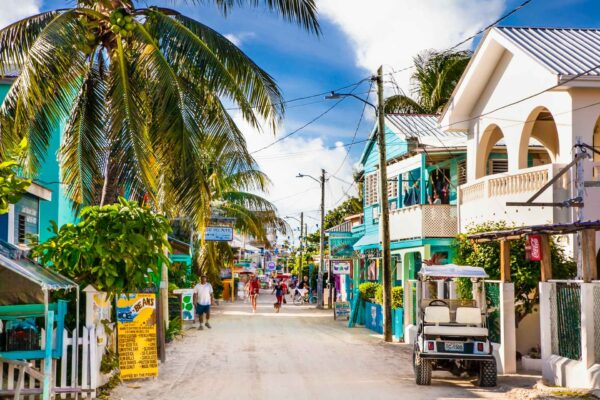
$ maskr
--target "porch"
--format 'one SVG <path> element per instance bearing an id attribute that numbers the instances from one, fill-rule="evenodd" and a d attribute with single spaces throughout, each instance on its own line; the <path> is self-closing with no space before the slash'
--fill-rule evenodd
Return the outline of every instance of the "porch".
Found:
<path id="1" fill-rule="evenodd" d="M 414 239 L 420 239 L 428 237 L 434 238 L 447 237 L 454 237 L 457 232 L 457 210 L 456 205 L 444 204 L 420 204 L 408 207 L 395 209 L 390 212 L 390 237 L 391 241 Z"/>
<path id="2" fill-rule="evenodd" d="M 565 165 L 556 163 L 552 163 L 519 170 L 515 172 L 509 172 L 485 176 L 472 182 L 459 186 L 459 198 L 460 210 L 458 230 L 463 233 L 472 225 L 485 221 L 495 222 L 504 221 L 511 225 L 519 226 L 564 223 L 570 222 L 569 208 L 565 208 L 538 206 L 534 207 L 515 207 L 507 206 L 506 202 L 525 202 L 555 176 Z M 555 203 L 567 201 L 570 197 L 569 174 L 565 174 L 537 198 L 535 202 L 548 203 Z"/>

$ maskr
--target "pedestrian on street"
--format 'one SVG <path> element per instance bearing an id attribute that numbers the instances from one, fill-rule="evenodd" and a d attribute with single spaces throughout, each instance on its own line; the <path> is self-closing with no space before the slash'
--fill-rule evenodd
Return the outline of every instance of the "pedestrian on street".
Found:
<path id="1" fill-rule="evenodd" d="M 274 306 L 276 313 L 279 313 L 283 301 L 284 291 L 283 284 L 277 280 L 275 280 L 273 288 L 273 293 L 274 293 L 276 297 L 276 301 L 274 304 Z"/>
<path id="2" fill-rule="evenodd" d="M 203 330 L 203 315 L 206 314 L 206 321 L 205 326 L 210 329 L 211 327 L 209 322 L 210 316 L 210 308 L 213 303 L 214 305 L 214 295 L 212 286 L 209 282 L 208 284 L 206 275 L 202 275 L 200 283 L 194 287 L 194 302 L 196 309 L 196 313 L 199 319 L 199 323 L 198 330 Z"/>
<path id="3" fill-rule="evenodd" d="M 260 287 L 260 283 L 256 275 L 253 275 L 249 285 L 249 291 L 253 312 L 254 314 L 256 311 L 257 304 L 257 300 L 259 293 Z"/>

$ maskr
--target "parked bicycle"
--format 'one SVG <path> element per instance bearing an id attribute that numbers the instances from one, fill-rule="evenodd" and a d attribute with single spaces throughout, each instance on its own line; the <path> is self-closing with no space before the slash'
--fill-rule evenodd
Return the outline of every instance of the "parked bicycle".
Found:
<path id="1" fill-rule="evenodd" d="M 298 289 L 295 289 L 292 298 L 292 300 L 295 305 L 312 304 L 316 304 L 317 302 L 317 298 L 315 294 L 311 291 L 306 291 L 303 296 Z"/>

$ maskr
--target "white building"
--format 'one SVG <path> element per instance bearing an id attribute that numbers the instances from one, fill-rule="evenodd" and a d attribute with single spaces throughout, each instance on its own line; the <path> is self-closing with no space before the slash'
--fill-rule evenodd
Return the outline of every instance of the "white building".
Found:
<path id="1" fill-rule="evenodd" d="M 441 118 L 441 127 L 448 130 L 468 131 L 467 184 L 461 187 L 459 198 L 459 229 L 464 232 L 469 225 L 488 220 L 503 221 L 517 225 L 529 225 L 570 222 L 577 219 L 577 209 L 550 207 L 506 207 L 506 201 L 525 201 L 573 159 L 574 147 L 578 140 L 593 146 L 600 146 L 600 131 L 598 121 L 600 114 L 600 58 L 600 30 L 568 29 L 516 28 L 492 28 L 483 39 L 466 70 Z M 599 164 L 600 156 L 594 155 L 593 159 L 584 162 L 585 190 L 583 220 L 600 220 Z M 568 173 L 535 201 L 548 203 L 561 202 L 574 198 L 572 182 L 573 175 Z M 505 143 L 506 161 L 497 163 L 489 157 L 499 142 Z M 573 240 L 565 237 L 567 249 L 574 250 Z M 541 145 L 544 151 L 536 150 L 534 145 Z"/>

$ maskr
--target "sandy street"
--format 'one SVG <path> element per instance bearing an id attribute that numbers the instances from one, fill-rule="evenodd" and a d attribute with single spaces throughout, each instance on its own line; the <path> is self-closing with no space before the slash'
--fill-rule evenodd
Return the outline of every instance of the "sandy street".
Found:
<path id="1" fill-rule="evenodd" d="M 434 379 L 431 387 L 416 387 L 412 371 L 410 347 L 400 344 L 386 344 L 363 328 L 348 329 L 345 322 L 334 322 L 330 311 L 317 311 L 312 308 L 287 304 L 278 315 L 273 312 L 273 296 L 262 294 L 258 312 L 253 315 L 249 304 L 241 303 L 215 306 L 211 330 L 187 330 L 184 336 L 170 345 L 167 351 L 167 364 L 160 366 L 160 378 L 135 382 L 126 382 L 114 391 L 112 398 L 128 400 L 139 399 L 187 400 L 194 399 L 226 400 L 239 399 L 249 400 L 286 399 L 412 399 L 507 398 L 510 390 L 516 387 L 530 387 L 536 382 L 535 378 L 499 377 L 499 386 L 493 390 L 476 388 L 471 382 L 452 378 L 441 373 L 434 373 Z"/>

